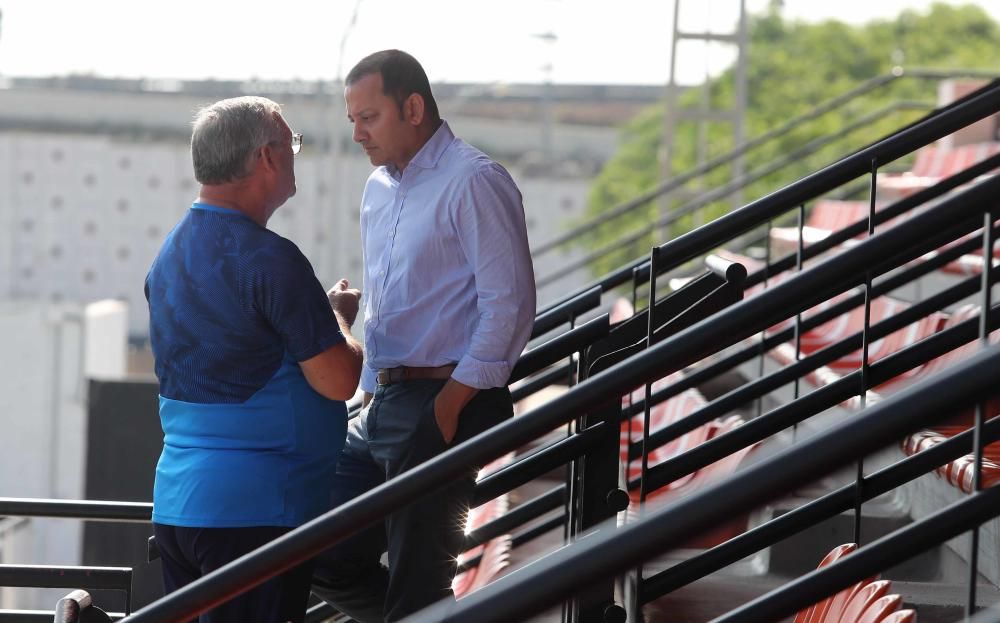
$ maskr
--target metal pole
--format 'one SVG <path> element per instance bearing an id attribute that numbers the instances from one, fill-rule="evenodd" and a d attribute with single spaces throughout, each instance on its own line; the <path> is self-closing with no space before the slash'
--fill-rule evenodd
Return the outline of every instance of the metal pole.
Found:
<path id="1" fill-rule="evenodd" d="M 992 295 L 993 249 L 995 241 L 995 231 L 993 227 L 993 214 L 988 210 L 984 213 L 983 240 L 983 267 L 981 275 L 981 303 L 979 333 L 981 348 L 985 349 L 989 346 L 990 326 L 989 315 L 992 303 Z M 976 404 L 973 443 L 974 460 L 973 492 L 982 490 L 982 465 L 984 449 L 983 438 L 983 428 L 986 404 L 981 402 Z M 978 525 L 971 530 L 970 541 L 968 598 L 966 605 L 966 617 L 971 617 L 977 609 L 978 554 L 980 539 L 980 531 Z"/>
<path id="2" fill-rule="evenodd" d="M 768 287 L 769 279 L 771 272 L 772 250 L 772 240 L 771 235 L 772 225 L 772 221 L 768 220 L 766 224 L 765 233 L 765 261 L 763 285 L 765 289 Z M 764 376 L 765 349 L 764 345 L 767 333 L 765 328 L 760 334 L 760 342 L 758 358 L 758 379 Z M 762 396 L 755 401 L 756 417 L 759 417 L 762 413 Z"/>
<path id="3" fill-rule="evenodd" d="M 871 271 L 865 271 L 864 294 L 864 323 L 862 333 L 862 347 L 860 405 L 860 409 L 865 409 L 867 402 L 867 393 L 869 385 L 869 356 L 871 304 L 872 276 Z M 856 488 L 856 498 L 854 522 L 854 543 L 861 545 L 861 526 L 864 479 L 864 461 L 862 456 L 857 463 Z M 870 200 L 868 220 L 868 236 L 869 240 L 874 234 L 874 226 L 878 161 L 874 156 L 871 160 L 870 185 Z"/>
<path id="4" fill-rule="evenodd" d="M 796 272 L 801 274 L 803 265 L 804 243 L 805 203 L 799 205 L 797 217 L 797 222 L 798 238 L 796 252 Z M 801 359 L 802 312 L 796 313 L 794 330 L 795 360 L 797 362 Z M 800 395 L 800 377 L 796 377 L 793 388 L 793 397 L 796 401 Z M 797 424 L 794 424 L 792 430 L 792 439 L 795 440 L 797 436 Z"/>
<path id="5" fill-rule="evenodd" d="M 648 458 L 647 443 L 650 431 L 650 406 L 651 382 L 645 383 L 644 417 L 643 424 L 640 487 L 640 514 L 648 493 L 646 483 L 646 478 L 648 471 Z M 654 246 L 651 250 L 650 257 L 649 304 L 647 308 L 647 323 L 646 350 L 652 348 L 655 329 L 656 276 L 659 265 L 659 246 Z"/>

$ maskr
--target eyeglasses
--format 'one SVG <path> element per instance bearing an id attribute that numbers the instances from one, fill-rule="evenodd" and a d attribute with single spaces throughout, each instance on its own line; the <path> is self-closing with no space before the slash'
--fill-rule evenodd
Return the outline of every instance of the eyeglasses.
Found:
<path id="1" fill-rule="evenodd" d="M 298 154 L 301 150 L 303 139 L 303 133 L 293 133 L 291 139 L 290 144 L 293 155 Z M 277 141 L 272 141 L 267 144 L 271 145 L 280 145 L 284 142 L 279 140 Z"/>

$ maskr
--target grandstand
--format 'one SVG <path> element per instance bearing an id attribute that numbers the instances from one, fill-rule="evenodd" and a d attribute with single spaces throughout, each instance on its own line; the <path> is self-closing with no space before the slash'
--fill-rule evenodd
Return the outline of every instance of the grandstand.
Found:
<path id="1" fill-rule="evenodd" d="M 1000 208 L 1000 78 L 990 76 L 916 121 L 855 150 L 829 165 L 650 251 L 538 310 L 531 344 L 512 374 L 512 391 L 520 406 L 518 417 L 379 487 L 179 592 L 132 610 L 136 567 L 0 565 L 0 585 L 60 588 L 68 594 L 48 611 L 0 611 L 0 621 L 124 621 L 147 623 L 185 620 L 313 555 L 419 497 L 429 495 L 471 466 L 482 465 L 455 587 L 458 603 L 436 605 L 407 619 L 411 623 L 450 621 L 698 622 L 952 622 L 1000 599 L 1000 455 L 1000 355 L 997 302 L 997 222 Z M 149 504 L 104 500 L 0 499 L 0 516 L 129 522 L 133 531 L 148 533 Z M 755 180 L 753 172 L 691 200 L 647 228 L 664 226 Z M 670 184 L 601 218 L 602 225 L 673 190 Z M 878 89 L 895 80 L 951 78 L 947 75 L 896 72 L 860 88 Z M 315 603 L 308 621 L 344 620 L 323 603 Z M 724 156 L 689 173 L 697 177 L 729 161 Z M 1000 622 L 1000 610 L 984 610 L 976 622 Z M 817 116 L 812 112 L 789 121 L 785 132 Z M 535 247 L 539 255 L 566 242 L 563 238 Z M 150 543 L 148 558 L 136 566 L 155 566 L 155 543 Z M 836 97 L 816 108 L 829 110 L 850 100 Z M 541 278 L 555 283 L 572 266 Z M 630 247 L 629 232 L 614 248 Z"/>

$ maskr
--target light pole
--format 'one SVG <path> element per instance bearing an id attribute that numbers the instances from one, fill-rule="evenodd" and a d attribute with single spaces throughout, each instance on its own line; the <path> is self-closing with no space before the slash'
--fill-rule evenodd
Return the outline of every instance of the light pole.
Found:
<path id="1" fill-rule="evenodd" d="M 329 174 L 317 176 L 322 180 L 330 180 L 324 200 L 328 202 L 327 210 L 321 210 L 321 214 L 329 212 L 329 217 L 320 219 L 325 233 L 349 231 L 352 221 L 344 207 L 350 195 L 346 190 L 342 168 L 344 158 L 338 125 L 345 122 L 343 103 L 343 59 L 347 41 L 356 24 L 362 0 L 356 0 L 349 20 L 343 30 L 340 42 L 332 93 L 320 93 L 321 101 L 320 111 L 328 139 L 325 152 L 325 169 Z M 346 241 L 357 239 L 357 236 L 343 236 L 336 242 L 327 238 L 323 245 L 325 274 L 329 279 L 345 276 L 350 268 L 349 256 L 356 250 Z M 348 275 L 354 285 L 360 287 L 360 275 Z"/>
<path id="2" fill-rule="evenodd" d="M 542 66 L 544 77 L 542 92 L 542 111 L 541 146 L 544 162 L 544 167 L 547 173 L 551 173 L 554 168 L 553 139 L 552 134 L 554 101 L 552 74 L 553 70 L 552 51 L 551 46 L 559 39 L 551 30 L 543 33 L 532 35 L 545 43 L 548 50 L 547 60 Z"/>

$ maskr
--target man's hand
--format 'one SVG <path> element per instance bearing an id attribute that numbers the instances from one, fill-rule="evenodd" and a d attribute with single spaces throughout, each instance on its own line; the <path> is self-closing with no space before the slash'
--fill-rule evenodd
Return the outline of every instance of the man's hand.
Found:
<path id="1" fill-rule="evenodd" d="M 349 288 L 349 283 L 347 279 L 340 279 L 327 293 L 328 299 L 333 310 L 338 319 L 345 323 L 348 329 L 352 326 L 356 318 L 359 308 L 360 290 Z"/>
<path id="2" fill-rule="evenodd" d="M 478 393 L 477 389 L 465 385 L 453 379 L 449 379 L 436 397 L 434 403 L 434 413 L 437 424 L 446 443 L 451 444 L 456 434 L 461 412 L 471 399 Z"/>

